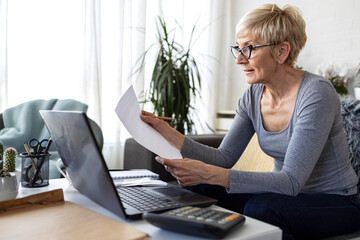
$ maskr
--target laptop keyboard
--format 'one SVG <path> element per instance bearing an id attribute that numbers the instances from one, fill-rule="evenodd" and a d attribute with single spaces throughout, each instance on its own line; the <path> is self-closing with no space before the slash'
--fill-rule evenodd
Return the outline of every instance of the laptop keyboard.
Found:
<path id="1" fill-rule="evenodd" d="M 117 190 L 120 195 L 121 200 L 125 203 L 141 211 L 154 211 L 162 209 L 167 209 L 174 208 L 182 206 L 182 205 L 169 199 L 166 199 L 160 196 L 157 196 L 146 191 L 140 187 L 117 187 Z"/>

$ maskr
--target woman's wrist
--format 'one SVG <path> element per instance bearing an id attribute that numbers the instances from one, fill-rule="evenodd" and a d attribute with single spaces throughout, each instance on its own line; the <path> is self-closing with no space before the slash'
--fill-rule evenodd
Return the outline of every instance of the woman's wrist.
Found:
<path id="1" fill-rule="evenodd" d="M 180 151 L 181 151 L 183 145 L 185 140 L 185 136 L 179 132 L 175 129 L 174 128 L 170 128 L 170 134 L 165 134 L 162 136 L 167 136 L 166 139 L 170 144 Z"/>
<path id="2" fill-rule="evenodd" d="M 230 173 L 229 169 L 227 169 L 211 165 L 209 165 L 210 167 L 214 169 L 210 169 L 207 171 L 210 175 L 208 179 L 208 183 L 212 185 L 219 185 L 229 189 L 230 185 Z"/>

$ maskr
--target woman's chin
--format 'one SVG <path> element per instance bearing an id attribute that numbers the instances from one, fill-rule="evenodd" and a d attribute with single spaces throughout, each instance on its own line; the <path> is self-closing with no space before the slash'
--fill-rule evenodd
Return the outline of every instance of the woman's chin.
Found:
<path id="1" fill-rule="evenodd" d="M 245 79 L 248 84 L 252 84 L 259 83 L 252 77 L 246 77 L 246 79 Z"/>

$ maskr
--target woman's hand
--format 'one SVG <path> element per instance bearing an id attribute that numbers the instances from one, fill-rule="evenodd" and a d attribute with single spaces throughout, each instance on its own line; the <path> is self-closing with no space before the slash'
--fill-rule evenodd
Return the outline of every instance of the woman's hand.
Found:
<path id="1" fill-rule="evenodd" d="M 164 165 L 165 169 L 169 172 L 177 179 L 178 183 L 182 186 L 189 186 L 201 184 L 206 184 L 219 185 L 225 187 L 229 187 L 229 170 L 224 168 L 219 167 L 207 164 L 200 161 L 186 158 L 184 159 L 167 159 L 157 156 L 155 159 L 160 163 Z"/>
<path id="2" fill-rule="evenodd" d="M 183 144 L 185 139 L 185 136 L 173 128 L 167 123 L 165 121 L 158 118 L 153 114 L 142 110 L 141 113 L 140 117 L 143 121 L 147 123 L 157 131 L 172 145 L 179 150 L 181 150 Z"/>

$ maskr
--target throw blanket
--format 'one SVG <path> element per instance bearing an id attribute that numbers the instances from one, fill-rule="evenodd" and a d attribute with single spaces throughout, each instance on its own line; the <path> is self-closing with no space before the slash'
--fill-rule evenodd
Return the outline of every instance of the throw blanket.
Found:
<path id="1" fill-rule="evenodd" d="M 360 101 L 352 98 L 347 98 L 341 102 L 342 108 L 342 113 L 344 126 L 347 138 L 349 148 L 349 152 L 350 160 L 359 178 L 360 178 Z"/>
<path id="2" fill-rule="evenodd" d="M 86 104 L 70 99 L 61 100 L 55 99 L 49 100 L 36 100 L 27 102 L 11 108 L 6 109 L 3 113 L 4 128 L 0 132 L 0 139 L 4 145 L 4 150 L 8 147 L 13 147 L 17 149 L 18 153 L 25 152 L 24 143 L 26 143 L 33 138 L 37 138 L 40 140 L 51 137 L 38 110 L 66 110 L 86 112 L 88 107 Z M 55 144 L 52 144 L 50 150 L 55 151 L 56 149 Z M 54 156 L 50 157 L 53 159 Z"/>

